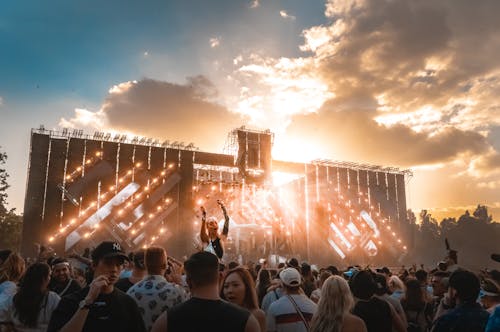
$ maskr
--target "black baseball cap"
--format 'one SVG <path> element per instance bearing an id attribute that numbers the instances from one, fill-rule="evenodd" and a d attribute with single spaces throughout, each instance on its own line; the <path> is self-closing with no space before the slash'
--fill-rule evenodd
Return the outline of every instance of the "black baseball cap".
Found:
<path id="1" fill-rule="evenodd" d="M 97 262 L 102 259 L 106 258 L 115 257 L 119 257 L 126 261 L 130 261 L 129 257 L 125 253 L 122 249 L 120 244 L 117 242 L 108 241 L 104 241 L 96 247 L 93 251 L 91 257 L 93 262 Z"/>
<path id="2" fill-rule="evenodd" d="M 386 274 L 391 275 L 391 271 L 387 268 L 389 267 L 381 267 L 383 268 L 378 268 L 377 267 L 376 272 Z"/>

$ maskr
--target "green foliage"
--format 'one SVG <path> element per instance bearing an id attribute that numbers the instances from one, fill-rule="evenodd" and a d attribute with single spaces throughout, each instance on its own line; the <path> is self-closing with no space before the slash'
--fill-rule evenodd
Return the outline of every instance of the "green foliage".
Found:
<path id="1" fill-rule="evenodd" d="M 14 250 L 19 250 L 21 238 L 22 226 L 22 216 L 15 214 L 15 209 L 7 210 L 6 205 L 7 195 L 6 191 L 9 187 L 7 180 L 8 176 L 7 172 L 2 166 L 6 163 L 7 157 L 6 153 L 0 151 L 0 249 L 4 249 L 8 248 Z"/>
<path id="2" fill-rule="evenodd" d="M 0 234 L 3 234 L 0 237 L 0 248 L 4 249 L 19 250 L 21 241 L 22 225 L 22 216 L 16 214 L 13 209 L 0 216 Z"/>

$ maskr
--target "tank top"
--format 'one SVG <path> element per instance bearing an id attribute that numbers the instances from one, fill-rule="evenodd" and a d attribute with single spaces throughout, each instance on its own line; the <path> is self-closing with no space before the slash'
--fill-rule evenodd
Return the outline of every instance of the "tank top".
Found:
<path id="1" fill-rule="evenodd" d="M 193 298 L 172 308 L 167 313 L 168 332 L 235 332 L 244 331 L 250 312 L 227 302 L 222 300 L 209 300 L 197 298 Z"/>

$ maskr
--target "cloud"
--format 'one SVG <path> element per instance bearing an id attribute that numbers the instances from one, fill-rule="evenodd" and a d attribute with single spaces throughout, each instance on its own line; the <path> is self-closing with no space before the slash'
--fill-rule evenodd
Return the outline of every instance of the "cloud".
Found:
<path id="1" fill-rule="evenodd" d="M 478 156 L 472 160 L 470 167 L 470 173 L 476 176 L 485 176 L 493 174 L 500 174 L 500 153 L 492 148 L 487 154 L 482 155 Z"/>
<path id="2" fill-rule="evenodd" d="M 0 95 L 0 107 L 3 106 L 4 102 L 4 100 Z"/>
<path id="3" fill-rule="evenodd" d="M 280 12 L 279 12 L 281 17 L 286 19 L 295 20 L 296 18 L 296 17 L 287 13 L 288 12 L 284 10 L 280 10 Z"/>
<path id="4" fill-rule="evenodd" d="M 431 134 L 424 132 L 416 132 L 407 126 L 400 124 L 387 127 L 378 123 L 370 117 L 370 112 L 357 108 L 370 102 L 360 100 L 360 105 L 352 105 L 352 108 L 345 108 L 345 104 L 328 103 L 317 113 L 295 116 L 290 126 L 287 130 L 287 135 L 294 137 L 303 136 L 312 145 L 326 146 L 329 156 L 342 155 L 343 159 L 361 162 L 367 162 L 405 166 L 423 165 L 440 163 L 444 161 L 451 161 L 462 156 L 472 156 L 483 153 L 487 150 L 489 146 L 485 137 L 473 131 L 464 131 L 451 127 L 444 128 Z"/>
<path id="5" fill-rule="evenodd" d="M 216 47 L 220 46 L 220 37 L 212 37 L 214 38 L 210 38 L 209 43 L 210 43 L 210 47 L 212 48 L 216 48 Z"/>
<path id="6" fill-rule="evenodd" d="M 250 5 L 250 8 L 254 9 L 255 8 L 259 7 L 260 5 L 260 1 L 258 0 L 253 0 Z"/>
<path id="7" fill-rule="evenodd" d="M 206 149 L 213 149 L 223 144 L 227 134 L 230 130 L 243 124 L 245 119 L 239 115 L 231 112 L 217 101 L 218 91 L 208 79 L 202 76 L 188 78 L 187 83 L 183 85 L 149 79 L 125 82 L 116 85 L 111 88 L 99 111 L 94 112 L 79 109 L 75 110 L 75 117 L 68 120 L 62 118 L 59 124 L 63 127 L 78 127 L 82 125 L 104 131 L 112 131 L 127 132 L 154 138 L 176 140 L 187 142 L 194 142 L 196 146 Z"/>
<path id="8" fill-rule="evenodd" d="M 68 120 L 62 117 L 59 122 L 59 126 L 65 128 L 75 129 L 76 128 L 80 129 L 95 130 L 99 130 L 99 128 L 104 128 L 108 127 L 108 120 L 105 113 L 102 110 L 95 112 L 85 109 L 77 108 L 73 111 L 75 112 L 74 117 Z"/>

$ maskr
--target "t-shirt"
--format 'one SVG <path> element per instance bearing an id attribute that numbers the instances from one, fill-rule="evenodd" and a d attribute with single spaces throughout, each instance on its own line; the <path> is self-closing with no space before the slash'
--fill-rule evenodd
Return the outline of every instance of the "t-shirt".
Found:
<path id="1" fill-rule="evenodd" d="M 285 295 L 281 297 L 276 301 L 271 304 L 268 310 L 266 319 L 268 331 L 289 332 L 306 332 L 307 330 L 305 325 L 300 315 L 295 308 L 289 297 Z M 291 296 L 305 319 L 309 324 L 318 306 L 306 296 L 302 294 L 294 294 L 289 296 Z"/>
<path id="2" fill-rule="evenodd" d="M 145 324 L 148 331 L 152 328 L 153 324 L 162 313 L 170 308 L 187 300 L 186 292 L 179 286 L 169 282 L 162 275 L 151 275 L 134 285 L 127 291 L 127 295 L 131 296 L 137 303 Z"/>
<path id="3" fill-rule="evenodd" d="M 262 301 L 261 308 L 263 310 L 267 313 L 268 310 L 271 304 L 277 300 L 283 295 L 283 291 L 281 288 L 277 288 L 268 292 L 264 297 Z"/>
<path id="4" fill-rule="evenodd" d="M 77 291 L 81 290 L 81 289 L 80 285 L 75 281 L 77 280 L 69 279 L 67 283 L 63 285 L 52 282 L 50 283 L 49 288 L 50 290 L 55 292 L 56 293 L 61 297 L 71 294 Z"/>
<path id="5" fill-rule="evenodd" d="M 485 330 L 489 317 L 489 313 L 485 310 L 477 303 L 464 303 L 466 304 L 457 305 L 457 307 L 449 312 L 438 318 L 435 323 L 433 331 L 438 332 L 452 331 L 459 332 L 481 332 Z"/>
<path id="6" fill-rule="evenodd" d="M 6 281 L 1 283 L 0 284 L 0 304 L 6 301 L 15 294 L 17 290 L 17 284 L 11 281 Z"/>
<path id="7" fill-rule="evenodd" d="M 121 278 L 115 283 L 114 287 L 126 293 L 134 284 L 128 279 L 130 278 Z"/>
<path id="8" fill-rule="evenodd" d="M 46 331 L 50 319 L 53 312 L 57 306 L 61 298 L 55 292 L 49 291 L 47 295 L 43 301 L 41 306 L 37 321 L 37 327 L 33 328 L 27 327 L 19 321 L 18 316 L 15 309 L 12 296 L 6 302 L 6 306 L 0 310 L 1 321 L 6 322 L 11 322 L 16 330 L 14 331 L 23 332 L 38 332 Z"/>
<path id="9" fill-rule="evenodd" d="M 365 323 L 368 332 L 392 332 L 392 313 L 389 304 L 385 301 L 375 297 L 372 297 L 369 301 L 359 300 L 355 305 L 353 310 L 353 314 L 361 318 Z"/>
<path id="10" fill-rule="evenodd" d="M 250 312 L 225 301 L 221 300 L 210 300 L 198 298 L 192 298 L 187 301 L 180 304 L 167 311 L 167 332 L 235 332 L 244 331 L 250 314 Z"/>
<path id="11" fill-rule="evenodd" d="M 146 330 L 137 305 L 133 299 L 121 291 L 115 288 L 110 294 L 100 294 L 90 309 L 82 331 L 94 332 L 95 331 L 120 331 L 141 332 Z M 85 298 L 89 290 L 89 286 L 81 290 L 62 298 L 57 307 L 53 313 L 49 324 L 48 331 L 59 331 L 73 316 L 78 309 L 79 303 Z"/>

